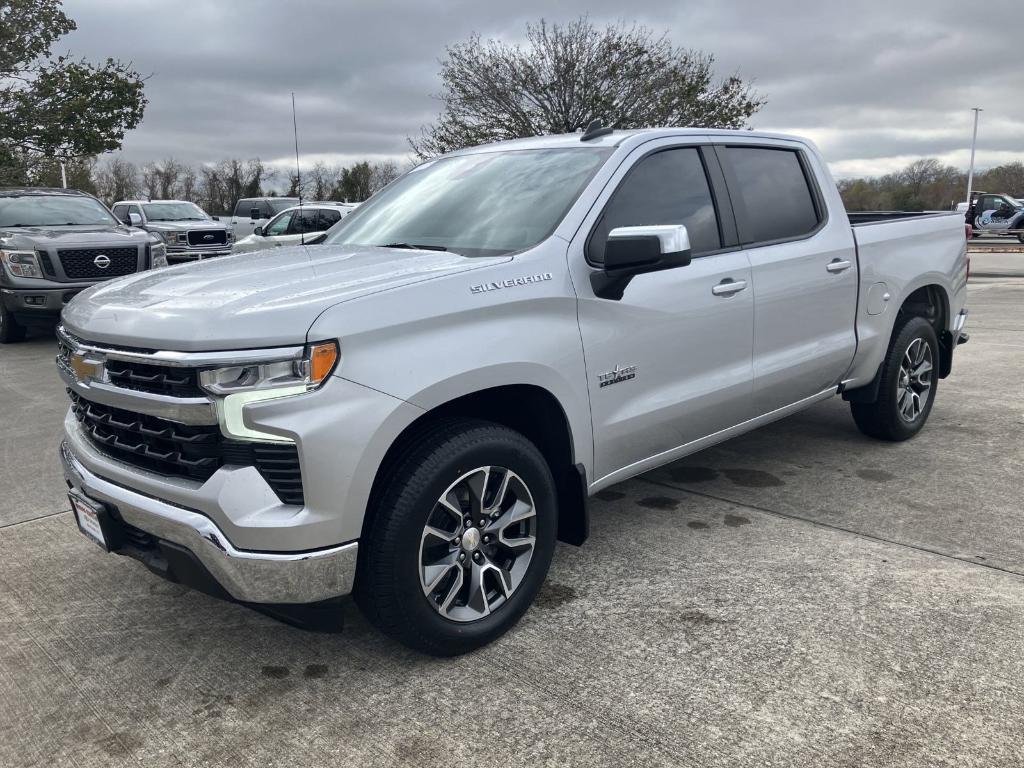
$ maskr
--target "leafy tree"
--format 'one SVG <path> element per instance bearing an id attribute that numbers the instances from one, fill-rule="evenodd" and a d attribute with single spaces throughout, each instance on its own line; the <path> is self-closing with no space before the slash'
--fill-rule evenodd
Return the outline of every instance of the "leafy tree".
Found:
<path id="1" fill-rule="evenodd" d="M 110 59 L 98 65 L 66 56 L 53 57 L 50 51 L 55 40 L 77 28 L 75 22 L 62 12 L 60 0 L 3 0 L 0 4 L 0 164 L 0 173 L 6 181 L 21 181 L 10 177 L 44 158 L 63 160 L 94 155 L 119 148 L 126 131 L 135 127 L 141 121 L 146 103 L 142 77 L 127 64 Z"/>
<path id="2" fill-rule="evenodd" d="M 375 191 L 373 183 L 374 169 L 370 162 L 362 161 L 342 170 L 338 183 L 332 197 L 337 200 L 364 201 Z"/>
<path id="3" fill-rule="evenodd" d="M 735 74 L 713 83 L 713 55 L 674 46 L 665 34 L 658 36 L 646 27 L 617 24 L 600 29 L 584 17 L 563 26 L 542 21 L 526 26 L 526 46 L 472 36 L 467 42 L 448 46 L 441 64 L 443 110 L 435 124 L 423 129 L 420 139 L 408 139 L 420 159 L 489 141 L 581 130 L 596 118 L 618 128 L 657 126 L 745 127 L 748 120 L 765 102 Z"/>

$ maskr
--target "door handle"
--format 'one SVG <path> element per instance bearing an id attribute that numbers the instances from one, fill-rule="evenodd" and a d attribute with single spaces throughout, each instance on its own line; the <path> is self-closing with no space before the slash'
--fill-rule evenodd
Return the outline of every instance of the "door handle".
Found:
<path id="1" fill-rule="evenodd" d="M 712 293 L 717 296 L 730 296 L 747 288 L 747 282 L 744 280 L 735 280 L 728 278 L 716 285 L 712 287 Z"/>
<path id="2" fill-rule="evenodd" d="M 852 262 L 848 260 L 835 259 L 826 266 L 826 270 L 830 273 L 836 274 L 844 271 L 852 266 Z"/>

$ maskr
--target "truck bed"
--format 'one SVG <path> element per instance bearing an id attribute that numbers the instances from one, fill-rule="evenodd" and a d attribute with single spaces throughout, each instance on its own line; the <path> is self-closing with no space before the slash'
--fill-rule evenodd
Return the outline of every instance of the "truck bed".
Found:
<path id="1" fill-rule="evenodd" d="M 867 224 L 888 222 L 898 220 L 930 217 L 949 216 L 955 215 L 962 218 L 964 213 L 926 211 L 920 212 L 898 211 L 877 211 L 851 212 L 846 212 L 853 227 Z"/>

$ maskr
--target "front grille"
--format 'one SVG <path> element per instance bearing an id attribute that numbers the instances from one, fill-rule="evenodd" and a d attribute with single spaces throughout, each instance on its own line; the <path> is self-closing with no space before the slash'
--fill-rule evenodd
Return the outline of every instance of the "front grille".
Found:
<path id="1" fill-rule="evenodd" d="M 225 230 L 194 230 L 188 232 L 188 245 L 195 246 L 211 247 L 225 244 L 227 239 Z"/>
<path id="2" fill-rule="evenodd" d="M 196 369 L 146 364 L 109 359 L 104 364 L 111 383 L 118 387 L 175 397 L 203 397 L 204 393 L 198 386 Z"/>
<path id="3" fill-rule="evenodd" d="M 135 273 L 138 269 L 138 250 L 134 247 L 109 248 L 59 249 L 57 253 L 67 279 L 89 279 L 117 277 Z M 103 255 L 110 263 L 104 267 L 97 265 L 97 259 Z M 100 264 L 106 263 L 101 258 Z"/>
<path id="4" fill-rule="evenodd" d="M 131 465 L 166 476 L 181 477 L 204 481 L 224 465 L 254 466 L 284 504 L 303 505 L 304 497 L 297 448 L 291 444 L 250 443 L 225 439 L 216 425 L 189 426 L 150 416 L 138 414 L 88 401 L 69 389 L 74 413 L 90 441 L 103 453 Z"/>

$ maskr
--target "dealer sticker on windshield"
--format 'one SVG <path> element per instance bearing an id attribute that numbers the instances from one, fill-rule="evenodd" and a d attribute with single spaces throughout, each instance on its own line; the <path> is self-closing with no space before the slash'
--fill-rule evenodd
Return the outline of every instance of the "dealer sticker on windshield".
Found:
<path id="1" fill-rule="evenodd" d="M 108 548 L 99 518 L 100 507 L 95 505 L 74 493 L 69 493 L 69 499 L 79 527 L 82 532 L 105 550 Z"/>

